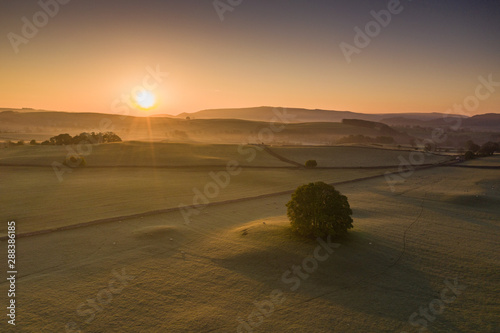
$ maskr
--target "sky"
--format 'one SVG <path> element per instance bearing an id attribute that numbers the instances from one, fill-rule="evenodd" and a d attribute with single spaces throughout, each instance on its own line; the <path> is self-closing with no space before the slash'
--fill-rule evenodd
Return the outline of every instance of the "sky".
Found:
<path id="1" fill-rule="evenodd" d="M 143 0 L 139 1 L 57 0 L 24 1 L 4 0 L 0 5 L 0 108 L 27 108 L 82 112 L 127 113 L 136 115 L 175 114 L 205 109 L 268 106 L 336 110 L 370 113 L 425 112 L 446 112 L 475 93 L 482 77 L 500 83 L 500 0 L 467 1 L 463 0 L 273 0 Z M 493 91 L 470 110 L 468 114 L 500 113 L 500 87 L 493 86 Z M 130 102 L 131 96 L 141 95 L 147 88 L 157 99 L 153 109 L 143 110 Z"/>

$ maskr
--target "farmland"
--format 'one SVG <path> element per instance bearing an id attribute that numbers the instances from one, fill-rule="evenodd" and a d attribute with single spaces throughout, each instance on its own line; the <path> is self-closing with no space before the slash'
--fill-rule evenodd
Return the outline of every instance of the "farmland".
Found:
<path id="1" fill-rule="evenodd" d="M 398 169 L 391 166 L 406 152 L 353 147 L 270 147 L 274 151 L 296 162 L 315 157 L 321 165 L 348 167 L 344 169 L 306 169 L 295 167 L 257 149 L 255 158 L 250 162 L 238 153 L 238 145 L 197 145 L 126 142 L 122 144 L 98 145 L 87 158 L 88 167 L 71 170 L 59 182 L 50 166 L 51 160 L 63 160 L 65 147 L 22 147 L 2 150 L 1 182 L 6 190 L 2 192 L 2 219 L 17 220 L 19 234 L 119 216 L 125 217 L 117 221 L 18 239 L 18 298 L 26 301 L 18 308 L 19 326 L 28 330 L 72 332 L 160 331 L 233 332 L 248 326 L 256 332 L 288 331 L 341 332 L 379 331 L 395 332 L 416 331 L 408 318 L 421 307 L 428 307 L 448 284 L 457 283 L 457 295 L 432 321 L 419 316 L 430 332 L 493 332 L 497 330 L 500 304 L 494 295 L 498 292 L 498 245 L 500 186 L 499 171 L 442 166 L 416 172 L 391 192 L 383 177 L 338 185 L 337 189 L 348 196 L 354 213 L 354 228 L 347 237 L 334 240 L 339 246 L 306 277 L 288 281 L 283 276 L 294 265 L 299 265 L 319 247 L 317 240 L 299 238 L 289 231 L 285 205 L 291 195 L 278 193 L 312 181 L 339 182 L 383 174 Z M 203 191 L 205 184 L 213 181 L 209 172 L 222 172 L 230 159 L 241 163 L 241 173 L 230 178 L 230 183 L 210 200 L 221 204 L 206 206 L 187 223 L 177 205 L 192 205 L 195 187 Z M 273 297 L 275 302 L 261 322 L 251 314 Z M 110 283 L 120 275 L 125 284 L 111 295 Z M 171 210 L 129 218 L 125 216 L 167 208 Z M 496 164 L 498 156 L 469 163 Z M 388 168 L 350 169 L 364 164 Z M 428 159 L 437 164 L 449 158 L 434 156 Z M 97 300 L 103 301 L 96 308 L 89 305 Z"/>
<path id="2" fill-rule="evenodd" d="M 228 161 L 238 161 L 240 173 L 231 177 L 227 186 L 221 190 L 210 202 L 250 197 L 290 190 L 304 183 L 322 180 L 329 183 L 338 182 L 382 174 L 386 171 L 394 171 L 400 152 L 392 151 L 392 167 L 370 170 L 351 169 L 339 170 L 301 170 L 279 160 L 256 147 L 243 146 L 243 152 L 254 152 L 246 155 L 238 153 L 239 145 L 225 145 L 153 144 L 137 143 L 110 144 L 95 146 L 87 159 L 87 167 L 75 169 L 68 168 L 60 175 L 51 166 L 52 161 L 63 161 L 67 151 L 66 147 L 52 146 L 28 146 L 2 150 L 1 162 L 10 166 L 3 166 L 0 178 L 4 187 L 2 218 L 8 220 L 10 215 L 19 219 L 19 232 L 29 232 L 85 222 L 100 219 L 171 208 L 181 205 L 192 205 L 197 188 L 203 193 L 207 184 L 214 181 L 212 174 L 225 172 Z M 329 154 L 331 160 L 344 158 L 349 148 L 343 148 L 338 155 Z M 353 155 L 359 151 L 355 148 L 351 148 Z M 356 166 L 347 162 L 350 167 Z"/>

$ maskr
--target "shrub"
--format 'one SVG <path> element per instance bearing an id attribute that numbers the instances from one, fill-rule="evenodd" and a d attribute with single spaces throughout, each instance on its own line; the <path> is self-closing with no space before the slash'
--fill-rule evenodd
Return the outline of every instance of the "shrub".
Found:
<path id="1" fill-rule="evenodd" d="M 465 160 L 470 160 L 475 158 L 475 154 L 471 151 L 470 150 L 466 152 L 464 156 Z"/>
<path id="2" fill-rule="evenodd" d="M 292 195 L 291 199 L 287 204 L 287 215 L 290 220 L 293 231 L 303 236 L 325 237 L 329 235 L 335 236 L 345 234 L 348 229 L 352 228 L 352 212 L 346 196 L 339 193 L 334 187 L 323 182 L 316 182 L 298 187 Z"/>
<path id="3" fill-rule="evenodd" d="M 313 168 L 317 167 L 317 161 L 315 160 L 309 160 L 305 162 L 305 167 L 308 168 Z"/>
<path id="4" fill-rule="evenodd" d="M 82 167 L 86 166 L 86 161 L 84 157 L 79 155 L 72 155 L 66 157 L 63 163 L 65 165 L 72 168 Z"/>
<path id="5" fill-rule="evenodd" d="M 31 145 L 36 145 L 37 143 L 35 139 L 33 139 L 28 143 Z"/>

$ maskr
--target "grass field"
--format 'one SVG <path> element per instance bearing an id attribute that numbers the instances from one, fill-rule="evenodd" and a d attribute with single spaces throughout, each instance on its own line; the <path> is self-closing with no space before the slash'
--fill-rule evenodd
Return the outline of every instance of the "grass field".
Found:
<path id="1" fill-rule="evenodd" d="M 212 166 L 216 165 L 223 166 L 230 160 L 236 160 L 240 165 L 271 167 L 282 167 L 291 165 L 275 158 L 256 146 L 242 145 L 197 144 L 145 142 L 125 142 L 113 144 L 105 144 L 79 147 L 75 146 L 22 146 L 0 149 L 0 164 L 17 165 L 41 165 L 50 166 L 54 162 L 62 162 L 68 154 L 83 154 L 89 167 L 108 166 Z M 350 146 L 316 147 L 293 147 L 271 146 L 272 151 L 289 159 L 303 164 L 310 159 L 316 159 L 319 167 L 366 167 L 399 165 L 402 159 L 408 161 L 411 154 L 418 154 L 424 164 L 433 164 L 450 160 L 449 156 L 401 150 L 395 150 Z"/>
<path id="2" fill-rule="evenodd" d="M 59 178 L 50 165 L 53 160 L 62 161 L 66 153 L 66 147 L 48 146 L 30 146 L 2 149 L 0 153 L 2 163 L 21 166 L 1 167 L 2 199 L 3 207 L 0 218 L 18 220 L 20 232 L 28 232 L 113 217 L 194 204 L 195 188 L 204 193 L 206 185 L 215 181 L 210 174 L 225 171 L 228 161 L 235 160 L 242 165 L 240 174 L 231 176 L 227 187 L 220 189 L 211 202 L 235 199 L 291 190 L 305 183 L 321 180 L 331 183 L 382 174 L 392 169 L 362 170 L 299 170 L 254 147 L 244 146 L 245 152 L 252 152 L 256 155 L 239 154 L 237 145 L 214 145 L 147 143 L 131 143 L 96 145 L 87 157 L 87 168 L 71 169 Z M 361 158 L 353 155 L 366 153 L 356 148 L 345 148 L 338 151 L 341 157 L 350 152 L 354 161 Z M 179 168 L 161 168 L 161 166 L 179 166 Z M 30 167 L 24 165 L 40 165 L 48 167 Z M 390 152 L 395 160 L 398 152 Z M 196 168 L 186 168 L 181 166 L 199 166 Z M 139 166 L 131 169 L 125 166 Z M 330 154 L 334 160 L 336 155 Z"/>
<path id="3" fill-rule="evenodd" d="M 1 219 L 16 219 L 19 223 L 19 232 L 27 232 L 73 224 L 99 219 L 145 212 L 149 211 L 176 207 L 181 204 L 192 206 L 196 188 L 204 194 L 206 185 L 214 182 L 208 173 L 212 172 L 219 173 L 225 169 L 213 168 L 209 170 L 147 169 L 129 169 L 125 168 L 113 169 L 80 169 L 64 175 L 64 180 L 59 182 L 51 168 L 3 167 L 0 179 L 3 189 Z M 220 188 L 219 193 L 211 202 L 234 199 L 290 190 L 305 183 L 321 180 L 335 182 L 354 179 L 379 174 L 383 174 L 384 170 L 347 170 L 329 171 L 325 170 L 251 169 L 242 169 L 241 174 L 231 177 L 229 185 L 225 188 Z"/>
<path id="4" fill-rule="evenodd" d="M 359 147 L 343 146 L 337 146 L 335 147 L 309 147 L 306 149 L 299 147 L 272 147 L 272 150 L 285 157 L 300 163 L 304 163 L 308 160 L 316 160 L 318 163 L 318 167 L 363 167 L 390 166 L 399 165 L 402 159 L 409 162 L 410 155 L 415 152 L 394 150 Z M 446 161 L 451 157 L 419 152 L 423 164 L 434 164 Z"/>
<path id="5" fill-rule="evenodd" d="M 485 158 L 481 158 L 468 161 L 467 161 L 462 165 L 471 166 L 481 166 L 496 167 L 500 166 L 500 155 L 496 154 L 496 155 L 489 157 Z"/>
<path id="6" fill-rule="evenodd" d="M 318 246 L 318 242 L 298 238 L 289 233 L 284 205 L 290 196 L 282 196 L 208 208 L 187 227 L 178 212 L 23 239 L 19 243 L 19 299 L 30 300 L 19 307 L 20 328 L 28 331 L 63 332 L 69 322 L 86 332 L 236 332 L 240 319 L 247 321 L 255 307 L 254 303 L 269 300 L 273 290 L 282 291 L 284 298 L 254 331 L 259 332 L 417 332 L 408 320 L 413 313 L 439 299 L 447 280 L 467 287 L 427 324 L 429 332 L 498 332 L 500 304 L 497 298 L 499 273 L 498 244 L 498 209 L 500 180 L 496 171 L 442 168 L 419 172 L 398 187 L 395 193 L 388 191 L 383 178 L 338 187 L 349 199 L 354 212 L 354 228 L 347 238 L 336 240 L 341 245 L 305 279 L 296 290 L 291 290 L 292 284 L 283 282 L 282 275 L 294 265 L 300 265 Z M 106 304 L 93 310 L 88 306 L 81 306 L 79 316 L 77 307 L 104 296 L 115 271 L 122 272 L 132 276 L 125 287 Z M 484 200 L 482 206 L 467 199 L 478 195 Z"/>
<path id="7" fill-rule="evenodd" d="M 228 160 L 238 161 L 241 165 L 264 166 L 270 167 L 275 166 L 290 166 L 252 146 L 225 145 L 203 144 L 193 144 L 148 142 L 123 142 L 123 143 L 75 146 L 20 146 L 0 150 L 0 163 L 19 165 L 45 165 L 50 166 L 54 161 L 62 162 L 69 153 L 84 154 L 88 166 L 185 166 L 216 165 L 225 166 Z"/>
<path id="8" fill-rule="evenodd" d="M 429 332 L 498 332 L 500 327 L 499 275 L 500 178 L 497 170 L 439 167 L 416 172 L 391 192 L 383 177 L 336 186 L 348 198 L 354 213 L 354 227 L 346 237 L 334 240 L 341 245 L 312 266 L 310 259 L 319 245 L 316 240 L 299 238 L 290 232 L 285 205 L 291 195 L 282 195 L 206 207 L 186 225 L 180 210 L 18 239 L 17 270 L 18 325 L 1 332 L 196 332 L 236 332 L 243 322 L 253 324 L 241 332 L 416 332 L 425 324 Z M 2 220 L 16 220 L 19 233 L 171 207 L 192 203 L 195 187 L 201 190 L 211 181 L 210 172 L 220 172 L 229 159 L 239 159 L 232 146 L 210 146 L 154 145 L 154 151 L 177 156 L 174 164 L 192 163 L 199 168 L 153 168 L 144 161 L 144 167 L 128 168 L 113 163 L 124 150 L 146 157 L 153 153 L 137 142 L 123 145 L 101 145 L 87 159 L 90 164 L 119 166 L 76 169 L 59 182 L 50 167 L 1 167 L 2 201 Z M 272 168 L 284 163 L 262 152 L 254 161 L 263 168 L 244 167 L 212 201 L 222 201 L 288 190 L 311 181 L 335 182 L 385 173 L 386 169 L 355 170 Z M 372 165 L 392 165 L 401 152 L 352 148 L 329 148 L 328 153 L 311 147 L 289 150 L 272 147 L 294 161 L 323 155 L 322 163 L 334 165 L 340 157 L 351 166 L 362 161 Z M 292 275 L 293 266 L 307 263 L 315 268 L 305 275 Z M 443 303 L 429 318 L 418 314 L 421 309 L 433 308 Z M 267 303 L 267 315 L 251 316 L 262 305 Z M 10 161 L 22 164 L 26 155 L 8 156 Z M 9 284 L 0 281 L 0 292 L 6 295 Z M 454 295 L 448 287 L 456 282 L 459 287 Z M 147 162 L 171 163 L 158 157 Z M 37 155 L 43 161 L 44 156 L 40 149 Z M 3 252 L 8 243 L 1 241 Z M 413 312 L 419 316 L 410 321 Z M 5 261 L 0 269 L 7 270 Z M 449 302 L 439 302 L 444 296 Z"/>

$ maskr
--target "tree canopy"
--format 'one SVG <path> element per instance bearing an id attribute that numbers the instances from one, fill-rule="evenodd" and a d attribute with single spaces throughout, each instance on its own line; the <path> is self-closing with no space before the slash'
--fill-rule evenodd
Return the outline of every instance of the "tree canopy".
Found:
<path id="1" fill-rule="evenodd" d="M 97 144 L 102 143 L 121 142 L 122 140 L 118 135 L 112 132 L 99 133 L 91 132 L 92 133 L 83 132 L 78 135 L 72 136 L 66 133 L 62 134 L 52 137 L 48 140 L 43 142 L 42 144 L 57 145 L 67 145 L 83 143 Z"/>
<path id="2" fill-rule="evenodd" d="M 334 236 L 344 234 L 353 227 L 352 224 L 353 221 L 351 217 L 352 213 L 347 197 L 341 194 L 334 187 L 323 182 L 316 182 L 298 187 L 287 204 L 287 215 L 290 219 L 292 230 L 297 233 L 304 236 L 325 237 L 329 235 Z"/>

